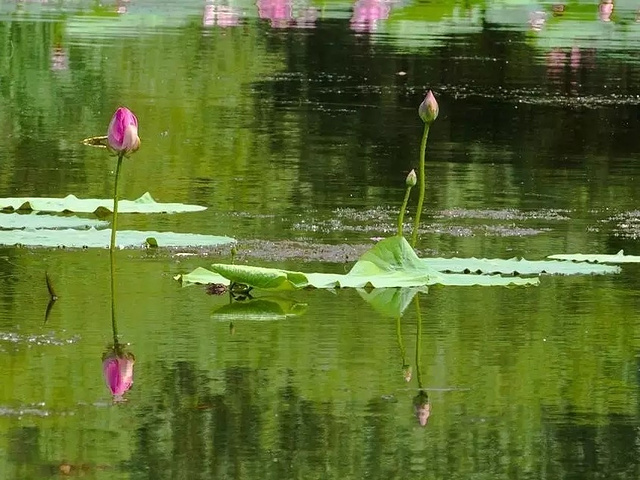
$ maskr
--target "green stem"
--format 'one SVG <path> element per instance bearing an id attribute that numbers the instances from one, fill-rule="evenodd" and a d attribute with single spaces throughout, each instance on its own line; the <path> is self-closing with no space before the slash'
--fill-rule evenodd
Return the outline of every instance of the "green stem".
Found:
<path id="1" fill-rule="evenodd" d="M 407 186 L 402 206 L 399 214 L 398 223 L 397 236 L 403 236 L 403 227 L 404 217 L 411 191 L 412 186 Z"/>
<path id="2" fill-rule="evenodd" d="M 417 319 L 416 347 L 415 349 L 416 353 L 416 360 L 415 358 L 417 380 L 419 389 L 423 388 L 422 382 L 421 359 L 421 345 L 422 325 L 422 321 L 420 305 L 419 300 L 419 295 L 416 295 L 415 300 Z"/>
<path id="3" fill-rule="evenodd" d="M 114 347 L 117 348 L 118 344 L 118 335 L 115 311 L 115 260 L 116 238 L 117 226 L 118 204 L 118 189 L 119 177 L 124 154 L 120 153 L 118 158 L 115 176 L 115 180 L 113 204 L 112 225 L 110 244 L 110 270 L 111 292 L 111 309 L 112 329 L 114 341 Z"/>
<path id="4" fill-rule="evenodd" d="M 417 209 L 411 239 L 411 246 L 415 248 L 417 242 L 418 232 L 423 206 L 425 194 L 426 179 L 425 176 L 425 156 L 427 140 L 429 132 L 429 124 L 425 122 L 421 146 L 420 154 L 419 177 L 418 179 L 419 183 L 419 193 Z"/>
<path id="5" fill-rule="evenodd" d="M 406 364 L 406 350 L 403 343 L 401 328 L 401 318 L 399 315 L 396 320 L 396 328 L 397 340 L 402 358 L 403 368 Z"/>

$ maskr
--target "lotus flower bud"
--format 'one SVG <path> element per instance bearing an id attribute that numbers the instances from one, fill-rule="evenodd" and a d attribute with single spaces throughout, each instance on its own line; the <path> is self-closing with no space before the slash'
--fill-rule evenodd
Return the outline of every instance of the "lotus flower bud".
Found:
<path id="1" fill-rule="evenodd" d="M 109 148 L 119 154 L 129 154 L 137 151 L 140 145 L 140 139 L 138 135 L 138 121 L 135 115 L 126 107 L 119 107 L 114 114 L 109 125 L 107 135 L 107 140 Z"/>
<path id="2" fill-rule="evenodd" d="M 436 119 L 438 115 L 439 111 L 439 107 L 434 95 L 430 89 L 425 97 L 423 101 L 420 105 L 418 111 L 420 117 L 424 123 L 429 124 L 433 123 Z"/>
<path id="3" fill-rule="evenodd" d="M 406 178 L 406 186 L 408 187 L 412 187 L 416 185 L 417 181 L 417 177 L 414 169 L 412 169 L 409 173 Z"/>
<path id="4" fill-rule="evenodd" d="M 103 372 L 105 381 L 111 392 L 116 397 L 120 397 L 129 390 L 133 382 L 133 369 L 135 362 L 135 357 L 132 353 L 119 352 L 114 349 L 103 356 Z"/>

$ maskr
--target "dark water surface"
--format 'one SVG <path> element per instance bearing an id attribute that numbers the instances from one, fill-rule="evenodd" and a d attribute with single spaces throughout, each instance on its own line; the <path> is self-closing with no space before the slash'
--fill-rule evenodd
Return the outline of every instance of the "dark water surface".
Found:
<path id="1" fill-rule="evenodd" d="M 541 259 L 553 253 L 639 253 L 640 211 L 640 4 L 616 0 L 613 11 L 597 2 L 424 2 L 361 0 L 355 3 L 274 0 L 211 2 L 0 1 L 0 196 L 112 197 L 114 160 L 103 151 L 81 145 L 84 137 L 104 134 L 113 110 L 123 103 L 139 117 L 142 149 L 124 164 L 121 195 L 132 200 L 148 191 L 159 201 L 207 205 L 205 212 L 168 215 L 121 215 L 118 228 L 230 235 L 240 240 L 240 261 L 299 270 L 343 272 L 352 264 L 317 260 L 353 260 L 360 249 L 393 232 L 406 174 L 417 165 L 422 125 L 416 111 L 427 89 L 435 90 L 441 114 L 430 131 L 426 212 L 418 249 L 428 255 Z M 96 479 L 317 478 L 637 479 L 640 474 L 640 331 L 638 266 L 625 266 L 619 276 L 543 277 L 538 288 L 434 287 L 410 304 L 400 321 L 384 312 L 365 291 L 305 291 L 268 295 L 258 292 L 256 310 L 228 305 L 229 298 L 206 295 L 202 287 L 183 288 L 171 277 L 222 259 L 217 255 L 179 255 L 184 252 L 125 250 L 117 252 L 117 315 L 120 337 L 135 358 L 133 387 L 114 400 L 103 379 L 102 358 L 112 341 L 108 251 L 0 247 L 0 478 L 12 479 L 57 478 L 65 475 Z M 44 323 L 48 299 L 44 273 L 49 272 L 59 297 Z M 293 258 L 306 245 L 314 262 Z"/>

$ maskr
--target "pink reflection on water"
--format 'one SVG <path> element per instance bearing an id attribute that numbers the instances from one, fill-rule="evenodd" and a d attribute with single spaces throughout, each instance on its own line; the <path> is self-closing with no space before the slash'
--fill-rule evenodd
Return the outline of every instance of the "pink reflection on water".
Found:
<path id="1" fill-rule="evenodd" d="M 239 25 L 240 15 L 238 11 L 231 6 L 221 5 L 217 5 L 213 3 L 206 3 L 202 22 L 205 27 L 219 26 L 223 28 L 231 27 Z"/>
<path id="2" fill-rule="evenodd" d="M 257 0 L 256 4 L 260 19 L 269 20 L 272 28 L 314 28 L 318 16 L 316 8 L 304 4 L 299 6 L 295 5 L 289 0 Z"/>
<path id="3" fill-rule="evenodd" d="M 569 93 L 576 93 L 580 86 L 579 79 L 580 81 L 579 71 L 583 64 L 583 53 L 579 47 L 575 46 L 568 50 L 560 48 L 555 48 L 549 51 L 546 59 L 547 71 L 547 75 L 552 82 L 563 86 L 563 90 L 565 90 Z M 589 59 L 587 50 L 587 63 Z"/>
<path id="4" fill-rule="evenodd" d="M 129 2 L 129 0 L 118 0 L 116 3 L 116 13 L 120 14 L 124 14 L 127 13 L 127 5 Z"/>
<path id="5" fill-rule="evenodd" d="M 69 62 L 68 53 L 62 46 L 57 45 L 52 47 L 50 69 L 53 71 L 61 71 L 68 70 L 69 66 Z"/>
<path id="6" fill-rule="evenodd" d="M 529 25 L 531 30 L 536 31 L 541 31 L 544 26 L 546 22 L 546 12 L 539 10 L 530 13 L 529 18 Z"/>
<path id="7" fill-rule="evenodd" d="M 614 5 L 613 0 L 603 0 L 599 5 L 598 9 L 599 15 L 600 20 L 604 22 L 610 22 L 612 14 L 614 9 Z"/>
<path id="8" fill-rule="evenodd" d="M 353 7 L 353 12 L 350 22 L 352 30 L 362 33 L 371 33 L 377 30 L 379 21 L 388 19 L 390 7 L 386 0 L 357 0 Z"/>

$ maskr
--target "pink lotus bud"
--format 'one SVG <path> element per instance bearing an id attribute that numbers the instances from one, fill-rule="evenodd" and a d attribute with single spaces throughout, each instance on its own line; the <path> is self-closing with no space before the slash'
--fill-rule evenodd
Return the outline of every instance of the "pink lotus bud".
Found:
<path id="1" fill-rule="evenodd" d="M 133 369 L 135 362 L 135 358 L 133 354 L 129 353 L 118 353 L 112 351 L 103 356 L 103 374 L 107 385 L 114 396 L 120 397 L 129 390 L 133 382 Z"/>
<path id="2" fill-rule="evenodd" d="M 114 114 L 108 128 L 108 144 L 109 148 L 117 153 L 121 153 L 128 154 L 137 151 L 140 145 L 140 139 L 138 135 L 138 121 L 135 115 L 126 107 L 119 107 Z"/>
<path id="3" fill-rule="evenodd" d="M 417 182 L 417 178 L 416 173 L 414 169 L 412 169 L 409 173 L 406 178 L 406 185 L 407 187 L 411 187 L 415 186 Z"/>
<path id="4" fill-rule="evenodd" d="M 439 111 L 439 107 L 434 95 L 430 89 L 425 98 L 421 104 L 420 104 L 418 112 L 420 117 L 424 123 L 429 124 L 433 123 L 436 119 L 438 115 Z"/>

